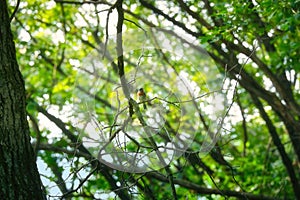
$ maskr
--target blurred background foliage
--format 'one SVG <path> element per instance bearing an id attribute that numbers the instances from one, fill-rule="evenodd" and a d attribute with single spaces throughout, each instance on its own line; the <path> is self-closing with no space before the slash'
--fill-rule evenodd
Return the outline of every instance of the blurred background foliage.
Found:
<path id="1" fill-rule="evenodd" d="M 300 173 L 299 156 L 299 115 L 300 26 L 300 0 L 280 1 L 270 0 L 258 1 L 225 1 L 212 0 L 168 1 L 124 0 L 123 5 L 125 16 L 123 36 L 125 72 L 130 84 L 132 97 L 137 101 L 136 90 L 142 86 L 164 115 L 163 130 L 173 136 L 178 130 L 180 135 L 189 128 L 192 141 L 188 142 L 189 148 L 168 165 L 169 173 L 162 169 L 141 173 L 128 173 L 111 168 L 97 162 L 98 153 L 103 143 L 99 134 L 110 134 L 119 128 L 115 125 L 128 117 L 128 109 L 122 110 L 129 104 L 122 94 L 118 72 L 115 38 L 116 34 L 117 12 L 109 9 L 114 5 L 114 1 L 97 0 L 93 1 L 35 0 L 20 2 L 17 14 L 11 23 L 16 45 L 18 62 L 25 80 L 28 101 L 27 108 L 31 130 L 32 142 L 36 150 L 38 167 L 49 199 L 222 199 L 245 199 L 298 199 L 295 189 L 299 184 Z M 188 95 L 179 88 L 176 79 L 183 76 L 193 90 L 193 95 Z M 136 151 L 138 147 L 131 141 L 123 147 Z M 206 139 L 208 144 L 212 144 L 209 152 L 202 149 Z M 17 1 L 9 1 L 11 14 L 15 8 Z M 156 142 L 167 145 L 166 138 L 160 137 Z M 87 127 L 91 120 L 96 120 L 97 127 Z M 217 137 L 217 142 L 210 137 L 210 132 Z M 172 190 L 172 184 L 176 186 L 176 196 Z M 121 117 L 116 121 L 116 114 Z"/>

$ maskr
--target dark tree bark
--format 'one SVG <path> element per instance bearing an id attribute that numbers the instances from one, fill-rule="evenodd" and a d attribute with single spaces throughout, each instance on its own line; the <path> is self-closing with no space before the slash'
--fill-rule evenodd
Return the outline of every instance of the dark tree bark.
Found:
<path id="1" fill-rule="evenodd" d="M 10 28 L 10 20 L 7 7 L 6 0 L 0 0 L 0 193 L 1 199 L 45 199 L 43 194 L 41 180 L 38 172 L 33 149 L 31 146 L 30 141 L 29 129 L 26 117 L 25 93 L 24 82 L 21 75 L 16 58 L 16 53 L 12 35 Z"/>

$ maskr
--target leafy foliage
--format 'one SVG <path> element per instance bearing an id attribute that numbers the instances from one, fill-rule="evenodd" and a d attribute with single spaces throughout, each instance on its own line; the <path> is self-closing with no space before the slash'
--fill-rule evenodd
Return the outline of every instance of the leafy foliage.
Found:
<path id="1" fill-rule="evenodd" d="M 140 105 L 131 117 L 132 130 L 127 130 L 130 137 L 120 130 L 120 124 L 128 119 L 130 103 L 124 94 L 119 75 L 120 65 L 116 51 L 116 29 L 118 13 L 113 8 L 115 2 L 97 1 L 22 1 L 12 24 L 16 44 L 18 61 L 25 80 L 31 126 L 32 140 L 37 152 L 38 163 L 44 185 L 50 198 L 95 199 L 146 199 L 221 199 L 230 197 L 265 199 L 278 197 L 287 199 L 300 198 L 295 189 L 299 184 L 299 149 L 296 145 L 299 139 L 299 110 L 300 28 L 299 1 L 237 1 L 225 2 L 216 0 L 208 1 L 136 1 L 124 0 L 123 5 L 125 15 L 123 35 L 125 73 L 130 83 L 130 94 L 135 101 L 139 102 L 135 92 L 143 86 L 153 107 L 145 111 Z M 151 143 L 148 139 L 137 137 L 144 133 L 139 115 L 143 114 L 148 125 L 155 118 L 145 117 L 154 111 L 163 115 L 163 119 L 158 117 L 159 133 L 153 137 L 160 146 L 168 146 L 170 137 L 180 144 L 180 137 L 191 138 L 185 151 L 164 167 L 141 173 L 130 173 L 130 168 L 125 172 L 97 162 L 99 150 L 104 146 L 104 140 L 120 133 L 120 137 L 115 137 L 107 146 L 113 151 L 127 151 L 149 154 L 155 151 L 143 148 Z M 193 94 L 186 94 L 185 84 L 189 85 Z M 153 165 L 160 165 L 154 156 L 151 161 Z M 168 150 L 161 153 L 168 160 Z M 122 145 L 114 147 L 119 141 Z M 212 147 L 207 151 L 205 145 Z"/>

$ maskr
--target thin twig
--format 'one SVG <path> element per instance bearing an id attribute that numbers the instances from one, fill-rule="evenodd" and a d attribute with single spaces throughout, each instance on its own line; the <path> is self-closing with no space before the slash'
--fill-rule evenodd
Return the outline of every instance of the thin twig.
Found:
<path id="1" fill-rule="evenodd" d="M 97 169 L 97 167 L 96 167 L 82 180 L 76 188 L 69 191 L 65 193 L 61 196 L 61 199 L 65 199 L 63 198 L 66 197 L 70 194 L 75 192 L 82 187 L 85 182 L 92 176 Z"/>

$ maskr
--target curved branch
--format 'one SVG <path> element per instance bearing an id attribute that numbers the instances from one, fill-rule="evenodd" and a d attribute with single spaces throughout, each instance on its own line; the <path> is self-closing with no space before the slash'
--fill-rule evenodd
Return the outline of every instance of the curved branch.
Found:
<path id="1" fill-rule="evenodd" d="M 208 28 L 208 29 L 212 29 L 214 27 L 212 26 L 206 21 L 197 13 L 191 10 L 186 3 L 182 0 L 176 0 L 179 4 L 181 8 L 189 14 L 196 20 L 201 24 Z"/>
<path id="2" fill-rule="evenodd" d="M 140 0 L 141 4 L 147 8 L 153 11 L 154 13 L 162 16 L 171 22 L 175 25 L 183 29 L 184 31 L 197 38 L 204 35 L 202 33 L 198 33 L 191 30 L 187 28 L 185 24 L 181 22 L 177 21 L 173 18 L 168 15 L 145 0 Z"/>
<path id="3" fill-rule="evenodd" d="M 21 0 L 18 0 L 14 10 L 10 17 L 10 23 L 12 21 L 16 14 L 18 10 Z"/>

